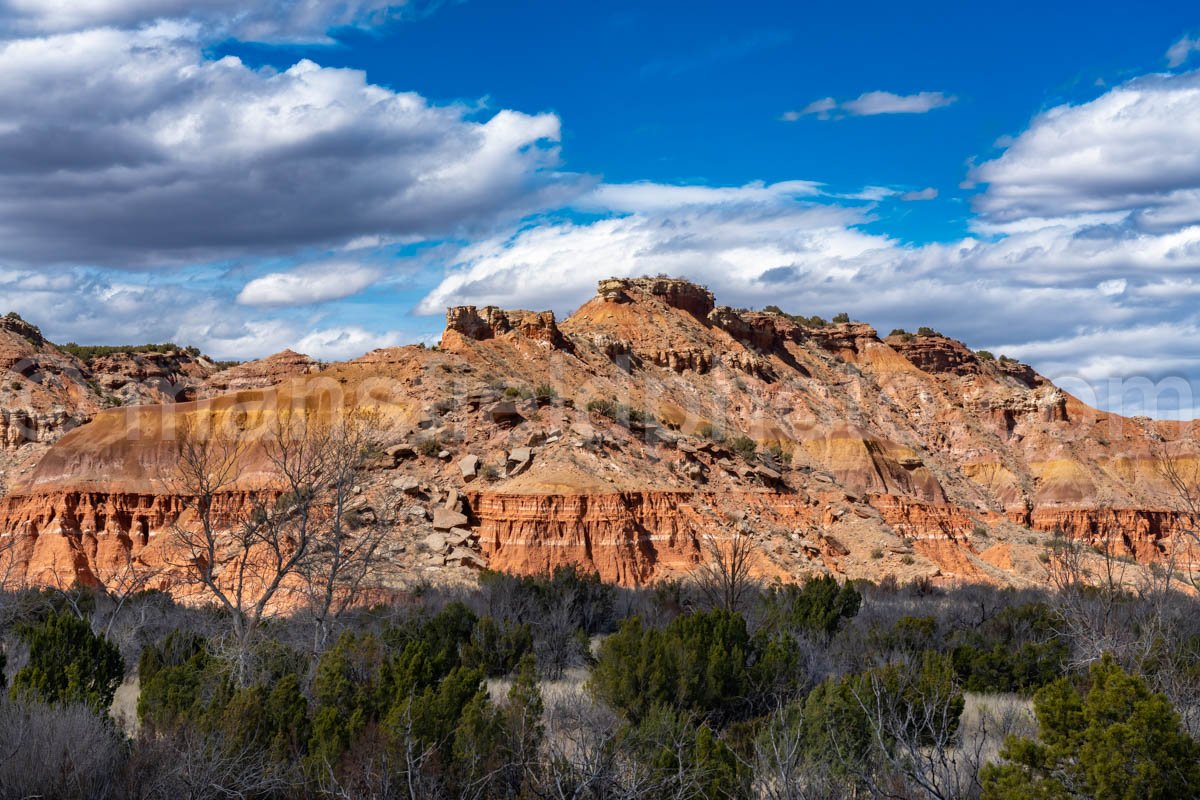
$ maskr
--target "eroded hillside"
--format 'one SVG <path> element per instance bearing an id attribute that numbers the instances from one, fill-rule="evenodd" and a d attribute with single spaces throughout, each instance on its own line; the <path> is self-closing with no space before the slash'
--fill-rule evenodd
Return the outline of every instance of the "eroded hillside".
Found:
<path id="1" fill-rule="evenodd" d="M 661 278 L 603 280 L 596 296 L 560 324 L 550 312 L 450 308 L 441 346 L 385 349 L 317 371 L 304 357 L 282 353 L 271 366 L 221 373 L 184 402 L 102 410 L 85 390 L 64 382 L 53 402 L 80 423 L 50 446 L 0 501 L 0 533 L 13 539 L 21 576 L 31 581 L 100 580 L 129 554 L 149 568 L 168 563 L 169 528 L 188 523 L 188 499 L 173 491 L 175 432 L 189 420 L 218 421 L 252 436 L 285 408 L 372 409 L 386 444 L 363 475 L 355 508 L 391 526 L 389 554 L 407 580 L 452 580 L 479 566 L 531 573 L 572 562 L 626 584 L 642 584 L 685 573 L 703 557 L 704 541 L 746 533 L 757 544 L 760 574 L 781 577 L 828 571 L 855 577 L 1037 584 L 1046 581 L 1050 533 L 1060 530 L 1148 564 L 1174 551 L 1179 524 L 1158 464 L 1165 457 L 1196 465 L 1196 425 L 1123 418 L 1093 410 L 1019 363 L 992 359 L 938 334 L 881 336 L 864 323 L 818 324 L 782 313 L 717 307 L 711 293 L 686 281 Z M 269 464 L 251 447 L 240 484 L 223 498 L 231 519 L 255 492 L 277 491 Z"/>

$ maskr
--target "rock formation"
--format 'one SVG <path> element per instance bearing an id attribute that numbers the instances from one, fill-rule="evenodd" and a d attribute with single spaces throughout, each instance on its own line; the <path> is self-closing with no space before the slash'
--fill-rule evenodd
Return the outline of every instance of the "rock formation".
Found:
<path id="1" fill-rule="evenodd" d="M 22 576 L 31 581 L 74 579 L 103 584 L 106 567 L 128 552 L 149 563 L 165 563 L 166 531 L 188 523 L 189 499 L 172 493 L 173 432 L 183 420 L 220 421 L 245 432 L 261 429 L 284 408 L 371 411 L 383 443 L 359 486 L 363 506 L 391 521 L 394 556 L 413 580 L 456 580 L 482 565 L 532 573 L 572 563 L 633 586 L 684 574 L 703 558 L 706 542 L 740 534 L 753 537 L 763 576 L 786 578 L 822 571 L 855 577 L 1038 584 L 1045 581 L 1053 536 L 1076 537 L 1147 565 L 1172 555 L 1192 561 L 1159 466 L 1164 455 L 1200 465 L 1196 424 L 1129 419 L 1091 409 L 1023 364 L 981 356 L 953 339 L 931 333 L 881 338 L 871 326 L 718 306 L 710 291 L 669 277 L 602 280 L 596 296 L 563 321 L 546 312 L 451 308 L 440 348 L 414 346 L 373 351 L 356 360 L 323 366 L 290 352 L 204 377 L 186 402 L 110 409 L 70 378 L 70 362 L 32 331 L 15 323 L 1 329 L 0 357 L 57 365 L 56 379 L 37 384 L 59 404 L 40 407 L 47 440 L 62 436 L 12 476 L 0 505 L 0 535 L 13 538 Z M 244 512 L 253 493 L 279 491 L 268 463 L 250 449 L 238 484 L 224 500 L 229 519 Z M 158 363 L 146 359 L 139 374 L 150 375 Z"/>

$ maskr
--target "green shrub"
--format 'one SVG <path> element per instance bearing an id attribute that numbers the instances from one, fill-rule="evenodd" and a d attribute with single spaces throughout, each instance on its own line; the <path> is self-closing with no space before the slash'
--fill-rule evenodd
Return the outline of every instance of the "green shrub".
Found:
<path id="1" fill-rule="evenodd" d="M 1039 728 L 1038 739 L 1009 737 L 1000 753 L 1003 763 L 986 765 L 981 772 L 984 800 L 1015 800 L 1019 798 L 1051 798 L 1086 797 L 1098 800 L 1126 800 L 1132 798 L 1194 798 L 1200 785 L 1200 746 L 1184 729 L 1177 713 L 1163 695 L 1150 691 L 1143 680 L 1129 675 L 1107 654 L 1090 668 L 1090 687 L 1082 695 L 1065 677 L 1037 691 L 1033 701 Z"/>
<path id="2" fill-rule="evenodd" d="M 995 357 L 993 353 L 987 350 L 981 350 L 976 351 L 975 355 L 980 361 L 989 362 L 994 361 Z"/>
<path id="3" fill-rule="evenodd" d="M 757 444 L 753 439 L 740 435 L 730 440 L 729 445 L 732 450 L 740 457 L 747 461 L 751 461 L 755 458 L 757 451 Z"/>
<path id="4" fill-rule="evenodd" d="M 601 415 L 627 427 L 644 427 L 654 423 L 656 419 L 653 415 L 628 405 L 618 403 L 612 400 L 599 398 L 590 400 L 586 406 L 587 410 Z"/>
<path id="5" fill-rule="evenodd" d="M 90 625 L 72 614 L 63 612 L 52 615 L 39 625 L 25 627 L 20 633 L 29 648 L 29 662 L 15 674 L 11 691 L 14 697 L 28 694 L 50 704 L 83 703 L 102 715 L 106 713 L 124 674 L 124 664 L 118 647 L 103 637 L 92 633 Z"/>
<path id="6" fill-rule="evenodd" d="M 849 581 L 840 584 L 831 575 L 811 577 L 803 585 L 791 584 L 773 588 L 764 600 L 767 625 L 774 631 L 800 631 L 820 634 L 827 638 L 837 632 L 844 622 L 856 616 L 861 607 L 862 597 Z"/>
<path id="7" fill-rule="evenodd" d="M 832 319 L 833 324 L 846 324 L 851 322 L 851 319 L 848 313 L 844 312 L 835 315 Z"/>
<path id="8" fill-rule="evenodd" d="M 602 398 L 596 398 L 588 401 L 586 408 L 587 411 L 596 413 L 611 419 L 615 419 L 618 405 L 615 401 Z"/>
<path id="9" fill-rule="evenodd" d="M 163 354 L 173 352 L 182 352 L 195 358 L 203 357 L 201 351 L 194 346 L 182 347 L 170 342 L 162 343 L 151 343 L 140 345 L 103 346 L 99 345 L 80 345 L 74 342 L 69 342 L 62 345 L 58 345 L 58 349 L 75 357 L 86 363 L 98 357 L 122 353 L 156 353 Z"/>
<path id="10" fill-rule="evenodd" d="M 728 720 L 745 710 L 752 683 L 751 672 L 753 646 L 743 618 L 737 613 L 720 610 L 678 617 L 664 630 L 646 628 L 637 616 L 626 620 L 616 632 L 603 641 L 589 684 L 598 697 L 636 724 L 653 708 L 661 706 L 715 720 Z"/>
<path id="11" fill-rule="evenodd" d="M 917 331 L 917 335 L 921 337 L 927 337 L 942 336 L 939 332 L 932 328 L 927 326 L 920 326 Z"/>
<path id="12" fill-rule="evenodd" d="M 1068 645 L 1057 633 L 1059 622 L 1049 607 L 1042 603 L 1030 603 L 1006 608 L 983 624 L 962 632 L 951 652 L 956 672 L 966 689 L 977 692 L 995 692 L 1028 694 L 1061 676 L 1070 653 Z"/>
<path id="13" fill-rule="evenodd" d="M 954 675 L 948 657 L 927 650 L 916 664 L 894 664 L 839 678 L 831 678 L 816 687 L 804 701 L 802 714 L 797 714 L 801 746 L 809 757 L 819 763 L 828 764 L 835 774 L 855 778 L 869 772 L 868 765 L 874 762 L 881 749 L 893 751 L 898 733 L 910 736 L 919 744 L 933 744 L 932 739 L 940 734 L 951 737 L 957 728 L 965 701 L 954 680 Z M 895 727 L 878 725 L 879 720 L 908 723 Z M 939 720 L 941 725 L 927 726 L 922 723 L 927 720 Z"/>

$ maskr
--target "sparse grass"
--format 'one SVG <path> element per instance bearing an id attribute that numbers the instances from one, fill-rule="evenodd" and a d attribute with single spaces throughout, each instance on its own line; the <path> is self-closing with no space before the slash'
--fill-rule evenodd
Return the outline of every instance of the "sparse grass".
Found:
<path id="1" fill-rule="evenodd" d="M 916 562 L 913 556 L 908 554 L 904 554 L 900 559 L 901 563 L 907 566 L 911 566 Z"/>
<path id="2" fill-rule="evenodd" d="M 766 451 L 782 464 L 789 465 L 792 463 L 792 455 L 790 451 L 785 450 L 780 442 L 772 442 L 765 447 Z"/>
<path id="3" fill-rule="evenodd" d="M 997 759 L 1001 748 L 1008 736 L 1035 737 L 1038 729 L 1032 701 L 1015 694 L 986 694 L 964 692 L 964 707 L 959 724 L 960 742 L 979 742 L 979 763 L 986 763 Z"/>
<path id="4" fill-rule="evenodd" d="M 625 426 L 645 426 L 651 424 L 655 421 L 654 415 L 639 409 L 607 399 L 597 398 L 589 401 L 586 406 L 587 411 L 599 414 Z"/>
<path id="5" fill-rule="evenodd" d="M 757 445 L 755 441 L 749 437 L 740 435 L 733 438 L 729 443 L 732 450 L 740 457 L 747 461 L 753 460 L 757 452 Z"/>
<path id="6" fill-rule="evenodd" d="M 443 449 L 440 441 L 435 437 L 428 437 L 419 440 L 413 447 L 421 455 L 429 457 L 434 457 Z"/>
<path id="7" fill-rule="evenodd" d="M 872 559 L 877 560 L 884 558 L 884 551 L 880 548 L 875 548 L 871 551 L 870 555 Z"/>

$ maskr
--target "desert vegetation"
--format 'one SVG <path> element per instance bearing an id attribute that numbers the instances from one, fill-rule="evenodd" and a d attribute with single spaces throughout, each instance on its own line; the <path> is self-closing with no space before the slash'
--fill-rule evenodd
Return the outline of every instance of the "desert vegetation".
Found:
<path id="1" fill-rule="evenodd" d="M 317 615 L 306 609 L 249 620 L 237 604 L 180 605 L 163 593 L 142 589 L 122 598 L 84 588 L 7 592 L 0 607 L 7 687 L 0 709 L 0 795 L 7 797 L 835 798 L 1194 797 L 1200 785 L 1195 699 L 1200 682 L 1200 625 L 1195 598 L 1174 591 L 1074 585 L 1071 573 L 1055 591 L 842 582 L 822 575 L 794 584 L 763 585 L 750 575 L 748 536 L 709 546 L 706 564 L 693 579 L 642 589 L 618 588 L 568 568 L 537 578 L 484 572 L 472 589 L 419 586 L 390 601 Z"/>

